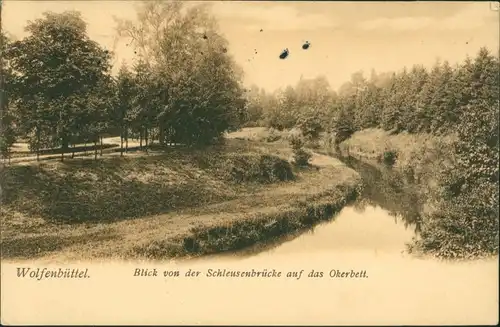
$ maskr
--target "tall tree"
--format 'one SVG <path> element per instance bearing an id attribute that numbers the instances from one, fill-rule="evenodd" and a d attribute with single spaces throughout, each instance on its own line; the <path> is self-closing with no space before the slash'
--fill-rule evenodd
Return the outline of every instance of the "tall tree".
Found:
<path id="1" fill-rule="evenodd" d="M 123 142 L 126 141 L 126 147 L 128 150 L 128 130 L 130 127 L 130 116 L 133 104 L 134 88 L 134 83 L 133 76 L 126 65 L 124 63 L 120 68 L 116 81 L 116 103 L 114 107 L 113 116 L 114 125 L 120 130 L 120 142 L 121 154 L 123 157 Z"/>
<path id="2" fill-rule="evenodd" d="M 19 41 L 13 42 L 7 55 L 16 74 L 13 79 L 18 107 L 23 108 L 20 112 L 20 122 L 24 131 L 28 133 L 30 143 L 38 150 L 42 145 L 42 139 L 46 139 L 45 146 L 61 146 L 64 154 L 73 135 L 87 129 L 88 125 L 101 118 L 93 115 L 88 105 L 90 99 L 102 93 L 103 80 L 109 76 L 110 64 L 110 53 L 99 46 L 96 42 L 89 39 L 86 32 L 86 25 L 79 12 L 50 13 L 46 11 L 43 18 L 28 22 L 26 30 L 30 35 Z"/>
<path id="3" fill-rule="evenodd" d="M 144 68 L 148 71 L 147 75 L 135 74 L 140 77 L 141 90 L 150 90 L 145 93 L 137 94 L 135 114 L 139 114 L 139 103 L 145 101 L 149 104 L 146 110 L 140 111 L 146 125 L 142 127 L 146 135 L 153 128 L 159 131 L 160 143 L 167 137 L 188 144 L 217 139 L 224 131 L 240 124 L 244 113 L 243 87 L 241 83 L 242 72 L 227 52 L 228 43 L 218 32 L 215 20 L 209 13 L 205 5 L 186 6 L 180 1 L 169 2 L 148 1 L 142 3 L 138 8 L 136 21 L 118 21 L 118 31 L 120 36 L 130 39 Z M 210 137 L 205 134 L 211 132 Z"/>
<path id="4" fill-rule="evenodd" d="M 4 159 L 10 159 L 10 152 L 16 138 L 14 127 L 14 115 L 12 106 L 9 106 L 10 90 L 9 86 L 11 85 L 12 79 L 12 70 L 11 70 L 4 54 L 8 48 L 10 42 L 7 36 L 2 31 L 0 34 L 0 153 Z"/>
<path id="5" fill-rule="evenodd" d="M 246 99 L 246 117 L 245 121 L 247 126 L 257 126 L 261 121 L 263 117 L 264 113 L 264 105 L 266 94 L 264 90 L 260 88 L 256 85 L 252 85 L 245 93 Z"/>
<path id="6" fill-rule="evenodd" d="M 411 82 L 410 75 L 405 67 L 403 71 L 396 75 L 392 84 L 387 90 L 388 91 L 387 98 L 382 115 L 382 126 L 385 130 L 389 130 L 392 132 L 397 133 L 405 130 L 405 123 L 403 119 L 405 113 L 412 109 L 410 103 L 408 103 L 410 92 Z"/>

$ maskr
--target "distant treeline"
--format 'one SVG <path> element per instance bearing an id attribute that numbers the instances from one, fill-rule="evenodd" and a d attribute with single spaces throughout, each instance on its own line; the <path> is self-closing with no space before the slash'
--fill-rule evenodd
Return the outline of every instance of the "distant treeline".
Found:
<path id="1" fill-rule="evenodd" d="M 306 135 L 317 136 L 320 132 L 339 133 L 341 139 L 356 131 L 368 128 L 379 128 L 396 133 L 401 132 L 443 134 L 455 131 L 464 123 L 463 119 L 476 110 L 479 116 L 486 110 L 493 114 L 498 107 L 499 89 L 499 65 L 498 56 L 491 55 L 486 48 L 482 48 L 474 59 L 468 58 L 460 65 L 452 66 L 446 61 L 437 61 L 430 71 L 420 64 L 395 73 L 377 73 L 372 70 L 370 78 L 365 78 L 362 72 L 353 73 L 351 80 L 343 85 L 338 91 L 331 90 L 325 77 L 300 80 L 295 87 L 290 86 L 270 94 L 255 86 L 251 87 L 249 101 L 249 112 L 250 118 L 246 125 L 267 126 L 282 130 L 297 127 L 301 127 Z M 495 136 L 494 127 L 491 136 Z"/>
<path id="2" fill-rule="evenodd" d="M 78 12 L 44 13 L 44 17 L 28 23 L 26 29 L 28 36 L 16 41 L 9 39 L 5 34 L 1 35 L 2 105 L 1 146 L 2 154 L 7 157 L 14 140 L 21 138 L 28 142 L 31 150 L 38 153 L 39 149 L 61 147 L 66 150 L 70 144 L 97 142 L 104 135 L 122 136 L 123 140 L 133 136 L 147 143 L 152 139 L 189 145 L 204 145 L 218 139 L 225 131 L 238 127 L 245 114 L 245 94 L 241 82 L 241 72 L 227 53 L 227 41 L 218 34 L 215 22 L 203 5 L 185 8 L 183 2 L 144 2 L 137 12 L 138 22 L 117 21 L 117 32 L 136 51 L 135 61 L 129 66 L 123 64 L 117 77 L 111 76 L 111 65 L 113 54 L 88 37 L 85 23 Z"/>

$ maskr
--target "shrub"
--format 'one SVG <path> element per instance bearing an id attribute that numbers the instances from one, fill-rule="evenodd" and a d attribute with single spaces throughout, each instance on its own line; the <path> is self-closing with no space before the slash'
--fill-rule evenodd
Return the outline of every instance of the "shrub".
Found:
<path id="1" fill-rule="evenodd" d="M 335 134 L 335 144 L 337 145 L 343 142 L 348 139 L 354 134 L 355 130 L 353 120 L 351 116 L 347 113 L 345 111 L 341 111 L 338 118 L 333 122 L 333 130 Z"/>
<path id="2" fill-rule="evenodd" d="M 299 149 L 294 151 L 294 163 L 298 166 L 302 167 L 310 165 L 309 164 L 309 160 L 311 159 L 312 155 L 310 152 L 306 151 L 303 149 Z"/>
<path id="3" fill-rule="evenodd" d="M 303 148 L 304 144 L 304 142 L 303 138 L 298 135 L 294 134 L 291 134 L 289 138 L 289 141 L 291 146 L 293 150 L 295 150 Z"/>
<path id="4" fill-rule="evenodd" d="M 293 150 L 294 158 L 294 164 L 300 167 L 308 166 L 310 164 L 309 163 L 310 158 L 311 160 L 312 154 L 307 151 L 303 149 L 304 145 L 304 141 L 301 137 L 296 135 L 292 135 L 290 138 L 290 143 Z"/>
<path id="5" fill-rule="evenodd" d="M 282 181 L 292 180 L 294 176 L 289 162 L 276 156 L 268 155 L 253 155 L 242 155 L 232 156 L 227 159 L 224 165 L 224 169 L 227 179 L 240 183 L 245 182 L 272 183 Z"/>
<path id="6" fill-rule="evenodd" d="M 383 153 L 383 155 L 382 159 L 383 163 L 389 166 L 393 166 L 396 161 L 397 157 L 397 152 L 394 150 L 388 150 Z"/>
<path id="7" fill-rule="evenodd" d="M 281 136 L 277 130 L 273 128 L 270 128 L 269 131 L 269 135 L 265 138 L 266 142 L 273 142 L 277 141 L 281 139 Z"/>
<path id="8" fill-rule="evenodd" d="M 322 131 L 323 131 L 323 127 L 320 120 L 318 116 L 314 115 L 313 116 L 300 118 L 297 124 L 297 125 L 301 131 L 302 135 L 305 137 L 309 137 L 313 139 L 317 139 Z"/>

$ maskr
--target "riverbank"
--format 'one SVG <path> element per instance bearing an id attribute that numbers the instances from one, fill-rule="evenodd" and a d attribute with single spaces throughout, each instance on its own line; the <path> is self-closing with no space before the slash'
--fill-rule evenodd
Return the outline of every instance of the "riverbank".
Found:
<path id="1" fill-rule="evenodd" d="M 307 169 L 295 169 L 290 164 L 291 150 L 283 144 L 276 144 L 228 139 L 225 145 L 202 151 L 171 150 L 157 155 L 129 155 L 123 158 L 103 158 L 97 161 L 79 159 L 30 165 L 6 167 L 2 172 L 2 260 L 39 259 L 53 261 L 82 260 L 103 258 L 132 259 L 136 258 L 155 259 L 212 253 L 237 249 L 311 226 L 320 221 L 329 219 L 356 195 L 360 186 L 359 175 L 335 159 L 315 154 L 312 159 L 313 166 Z"/>
<path id="2" fill-rule="evenodd" d="M 340 144 L 339 151 L 341 155 L 346 155 L 369 162 L 375 160 L 377 164 L 388 168 L 401 177 L 399 183 L 408 188 L 413 186 L 416 191 L 416 197 L 422 205 L 420 232 L 410 247 L 411 251 L 420 254 L 430 255 L 446 259 L 473 259 L 498 255 L 498 181 L 490 180 L 480 185 L 462 183 L 471 174 L 477 174 L 485 170 L 495 170 L 495 165 L 488 166 L 489 160 L 481 161 L 475 166 L 454 152 L 454 143 L 458 141 L 455 135 L 439 136 L 424 134 L 394 134 L 378 129 L 366 129 L 355 133 L 347 140 Z M 477 153 L 470 153 L 470 157 L 477 159 Z"/>
<path id="3" fill-rule="evenodd" d="M 374 160 L 392 167 L 397 170 L 407 174 L 412 174 L 417 182 L 422 179 L 430 178 L 429 173 L 433 172 L 437 166 L 451 159 L 450 147 L 456 139 L 456 135 L 450 135 L 439 137 L 428 134 L 412 134 L 406 133 L 395 134 L 379 129 L 372 128 L 356 132 L 348 139 L 340 144 L 339 147 L 342 153 L 347 153 L 351 156 L 362 159 Z"/>
<path id="4" fill-rule="evenodd" d="M 436 199 L 431 197 L 439 193 L 438 181 L 440 172 L 454 165 L 454 157 L 451 150 L 453 144 L 456 140 L 456 135 L 450 135 L 439 137 L 428 134 L 413 134 L 405 133 L 395 134 L 379 129 L 372 128 L 355 132 L 351 137 L 340 144 L 336 155 L 355 158 L 372 166 L 382 171 L 389 169 L 393 177 L 397 177 L 407 186 L 416 188 L 419 197 L 424 204 L 424 213 L 431 213 L 434 209 Z M 324 152 L 329 153 L 335 153 L 333 149 L 325 147 Z"/>

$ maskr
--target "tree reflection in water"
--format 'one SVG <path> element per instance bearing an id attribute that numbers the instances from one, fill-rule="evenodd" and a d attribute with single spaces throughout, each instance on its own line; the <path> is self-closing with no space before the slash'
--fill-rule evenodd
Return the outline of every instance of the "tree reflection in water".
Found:
<path id="1" fill-rule="evenodd" d="M 423 207 L 423 201 L 419 193 L 419 187 L 403 175 L 391 169 L 381 165 L 375 166 L 361 161 L 351 157 L 338 158 L 351 168 L 357 171 L 361 176 L 363 180 L 364 186 L 363 192 L 359 198 L 353 206 L 357 212 L 362 212 L 368 205 L 373 206 L 377 206 L 388 211 L 391 216 L 395 217 L 396 223 L 401 220 L 406 228 L 414 228 L 417 234 L 420 230 L 421 214 Z"/>

